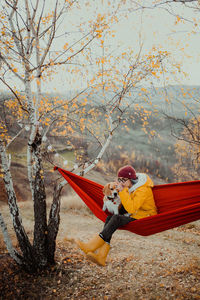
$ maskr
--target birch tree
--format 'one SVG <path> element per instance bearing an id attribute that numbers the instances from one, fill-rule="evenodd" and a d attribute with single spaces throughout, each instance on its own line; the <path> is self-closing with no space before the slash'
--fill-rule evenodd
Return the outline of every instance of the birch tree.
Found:
<path id="1" fill-rule="evenodd" d="M 64 182 L 55 185 L 49 217 L 47 217 L 46 196 L 44 177 L 43 158 L 41 148 L 45 143 L 48 133 L 52 128 L 57 132 L 63 127 L 65 136 L 78 128 L 79 132 L 89 132 L 99 143 L 98 151 L 86 161 L 82 161 L 77 166 L 76 172 L 83 175 L 90 171 L 100 160 L 108 147 L 114 133 L 123 121 L 124 114 L 132 103 L 127 102 L 127 96 L 130 95 L 132 89 L 139 87 L 142 82 L 153 76 L 158 76 L 162 69 L 164 60 L 168 58 L 168 53 L 164 51 L 151 52 L 144 55 L 140 52 L 134 55 L 130 52 L 116 56 L 105 53 L 103 36 L 111 34 L 111 24 L 117 21 L 116 17 L 121 3 L 114 1 L 110 13 L 94 15 L 94 19 L 85 28 L 81 25 L 77 36 L 63 43 L 62 35 L 59 30 L 62 25 L 63 20 L 73 13 L 73 9 L 82 9 L 78 1 L 67 1 L 55 0 L 53 9 L 47 10 L 45 1 L 37 0 L 33 1 L 23 0 L 6 0 L 1 3 L 1 36 L 0 41 L 1 81 L 14 97 L 6 102 L 6 110 L 15 117 L 18 130 L 15 136 L 9 136 L 9 131 L 5 120 L 1 120 L 0 144 L 1 166 L 13 225 L 20 248 L 19 252 L 12 247 L 3 218 L 0 214 L 0 222 L 7 248 L 12 258 L 29 272 L 35 272 L 55 262 L 54 257 L 56 246 L 56 239 L 59 228 L 61 192 L 65 184 Z M 7 148 L 28 126 L 29 131 L 27 142 L 27 173 L 34 210 L 34 235 L 32 244 L 25 230 L 18 206 L 12 178 Z M 63 66 L 71 73 L 87 71 L 87 69 L 95 64 L 95 71 L 91 77 L 86 72 L 86 76 L 90 77 L 86 88 L 77 92 L 73 97 L 65 99 L 56 98 L 49 100 L 42 92 L 44 83 Z M 95 91 L 95 95 L 101 92 L 102 109 L 104 113 L 100 113 L 92 107 L 89 111 L 84 109 L 90 96 Z M 103 52 L 97 57 L 92 55 L 96 50 L 98 42 Z M 104 128 L 97 133 L 95 125 Z M 104 95 L 107 91 L 111 92 L 109 96 Z M 57 41 L 60 37 L 59 50 Z M 13 77 L 18 84 L 13 84 Z M 21 87 L 19 92 L 16 85 Z"/>
<path id="2" fill-rule="evenodd" d="M 2 122 L 0 148 L 3 176 L 7 194 L 11 217 L 13 221 L 13 225 L 20 247 L 21 255 L 14 255 L 15 251 L 11 250 L 9 239 L 4 235 L 7 242 L 8 250 L 18 263 L 22 265 L 29 271 L 35 271 L 45 267 L 50 263 L 54 263 L 54 255 L 55 249 L 52 249 L 51 244 L 55 245 L 55 240 L 57 233 L 53 234 L 52 231 L 56 229 L 51 227 L 53 219 L 58 227 L 59 222 L 58 216 L 55 212 L 53 203 L 49 219 L 49 223 L 47 223 L 46 201 L 46 195 L 44 183 L 41 150 L 42 137 L 47 131 L 50 126 L 49 121 L 49 117 L 54 110 L 59 113 L 55 103 L 52 105 L 43 99 L 42 94 L 42 84 L 49 69 L 54 67 L 68 64 L 69 66 L 78 63 L 76 59 L 80 54 L 84 55 L 87 51 L 89 46 L 107 26 L 105 26 L 104 18 L 95 20 L 88 32 L 82 32 L 69 46 L 65 41 L 60 50 L 55 49 L 54 43 L 58 33 L 59 23 L 63 17 L 67 17 L 70 13 L 72 8 L 77 5 L 77 1 L 55 1 L 53 9 L 46 12 L 45 1 L 41 1 L 37 0 L 33 2 L 27 0 L 23 1 L 3 1 L 2 5 L 1 20 L 1 50 L 0 57 L 1 61 L 2 83 L 14 94 L 15 100 L 7 103 L 16 115 L 17 119 L 21 116 L 23 128 L 28 125 L 30 128 L 30 133 L 27 144 L 27 168 L 28 178 L 34 206 L 34 235 L 33 244 L 31 244 L 23 226 L 18 207 L 11 174 L 6 148 L 9 142 L 6 138 L 6 125 Z M 8 73 L 17 79 L 24 91 L 20 94 L 9 78 Z M 57 107 L 71 104 L 73 109 L 73 100 L 66 101 Z M 2 218 L 1 224 L 4 233 L 7 231 Z M 41 125 L 46 125 L 46 130 L 41 132 Z M 33 96 L 33 83 L 37 89 Z M 58 194 L 54 198 L 57 203 Z M 46 111 L 43 106 L 45 103 Z"/>

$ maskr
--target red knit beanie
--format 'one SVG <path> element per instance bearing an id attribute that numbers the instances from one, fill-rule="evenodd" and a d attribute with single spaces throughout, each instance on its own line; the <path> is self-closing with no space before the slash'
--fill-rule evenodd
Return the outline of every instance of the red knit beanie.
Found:
<path id="1" fill-rule="evenodd" d="M 129 165 L 127 165 L 123 167 L 118 170 L 118 177 L 122 177 L 135 180 L 136 179 L 137 179 L 136 173 L 135 169 L 131 166 Z"/>

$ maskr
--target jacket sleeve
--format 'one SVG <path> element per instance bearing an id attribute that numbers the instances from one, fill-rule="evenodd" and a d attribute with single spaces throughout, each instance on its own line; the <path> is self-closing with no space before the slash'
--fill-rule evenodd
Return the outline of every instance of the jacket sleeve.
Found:
<path id="1" fill-rule="evenodd" d="M 128 188 L 126 188 L 119 192 L 119 194 L 122 204 L 127 211 L 128 213 L 135 214 L 137 211 L 143 204 L 144 203 L 146 194 L 144 189 L 138 189 L 134 192 L 130 194 L 129 193 Z"/>

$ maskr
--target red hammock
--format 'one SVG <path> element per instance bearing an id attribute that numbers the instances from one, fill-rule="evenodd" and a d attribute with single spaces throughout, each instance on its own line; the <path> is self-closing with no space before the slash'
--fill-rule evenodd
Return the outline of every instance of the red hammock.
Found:
<path id="1" fill-rule="evenodd" d="M 153 193 L 158 212 L 157 215 L 152 216 L 137 220 L 119 228 L 127 230 L 139 235 L 146 236 L 157 233 L 195 221 L 200 219 L 200 181 L 191 181 L 189 182 L 175 183 L 159 185 L 153 187 Z M 94 214 L 96 217 L 105 222 L 107 215 L 102 209 L 103 205 L 103 195 L 102 190 L 103 186 L 99 184 L 60 168 L 56 167 L 54 169 L 59 171 L 66 180 Z"/>

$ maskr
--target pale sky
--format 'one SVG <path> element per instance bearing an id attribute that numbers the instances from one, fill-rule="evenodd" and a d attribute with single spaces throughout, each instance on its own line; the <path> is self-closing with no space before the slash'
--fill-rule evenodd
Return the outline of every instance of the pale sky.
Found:
<path id="1" fill-rule="evenodd" d="M 178 78 L 171 78 L 168 83 L 174 85 L 178 84 L 193 85 L 200 85 L 199 77 L 200 61 L 200 32 L 191 34 L 194 28 L 193 24 L 189 22 L 178 21 L 176 25 L 177 18 L 162 9 L 156 9 L 152 10 L 148 9 L 149 10 L 129 13 L 128 18 L 127 17 L 111 28 L 115 31 L 115 37 L 110 43 L 112 48 L 121 52 L 126 51 L 128 47 L 133 49 L 136 53 L 139 49 L 139 32 L 141 35 L 141 40 L 143 44 L 143 53 L 147 52 L 154 46 L 170 52 L 173 61 L 180 63 L 182 70 L 186 73 L 185 76 L 178 76 Z M 174 9 L 173 13 L 181 16 L 185 16 L 189 21 L 200 16 L 200 11 L 195 12 L 192 9 L 186 8 L 182 5 L 174 5 L 173 8 Z M 62 79 L 67 75 L 61 71 L 56 80 L 57 84 L 60 88 L 60 90 L 64 91 L 66 87 L 66 82 Z M 76 78 L 78 87 L 86 85 L 85 84 L 84 78 Z M 80 10 L 75 17 L 79 19 L 82 15 L 86 15 L 84 11 Z M 160 85 L 160 82 L 155 82 L 155 84 Z M 194 29 L 197 30 L 199 26 Z"/>
<path id="2" fill-rule="evenodd" d="M 199 85 L 200 53 L 200 32 L 191 34 L 194 26 L 189 22 L 178 21 L 177 26 L 175 23 L 176 17 L 171 15 L 162 9 L 157 9 L 151 10 L 149 9 L 145 11 L 130 12 L 127 18 L 120 21 L 117 25 L 113 26 L 113 30 L 115 31 L 115 38 L 109 41 L 111 48 L 121 52 L 125 51 L 129 48 L 133 49 L 136 54 L 139 48 L 139 35 L 143 44 L 143 53 L 148 52 L 153 46 L 165 50 L 170 51 L 173 60 L 180 63 L 183 71 L 187 73 L 187 77 L 179 76 L 179 82 L 173 78 L 167 83 L 172 84 Z M 80 88 L 86 85 L 86 80 L 81 76 L 76 75 L 76 80 L 71 83 L 69 75 L 61 67 L 58 74 L 44 85 L 44 91 L 53 92 L 57 91 L 64 92 L 71 88 L 73 89 Z M 83 10 L 82 7 L 73 14 L 66 20 L 64 21 L 61 29 L 64 33 L 70 30 L 67 20 L 71 24 L 81 22 L 88 18 L 92 19 L 92 11 L 94 11 L 94 7 L 92 7 L 91 3 L 99 5 L 100 0 L 89 1 L 91 6 Z M 198 18 L 200 14 L 200 11 L 195 12 L 191 9 L 187 9 L 182 5 L 173 6 L 175 16 L 176 14 L 183 15 L 190 19 Z M 100 12 L 102 13 L 108 9 L 105 5 L 106 1 L 101 1 L 102 6 L 99 10 L 95 9 L 96 16 Z M 53 7 L 54 0 L 48 0 L 48 7 L 50 11 Z M 69 39 L 68 34 L 65 39 Z M 130 5 L 125 8 L 128 9 Z M 196 29 L 198 29 L 199 23 Z"/>

